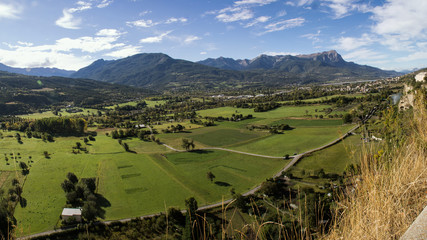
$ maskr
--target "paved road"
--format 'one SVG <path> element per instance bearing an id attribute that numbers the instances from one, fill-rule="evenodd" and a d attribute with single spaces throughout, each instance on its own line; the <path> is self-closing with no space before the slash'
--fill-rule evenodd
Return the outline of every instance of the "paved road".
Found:
<path id="1" fill-rule="evenodd" d="M 337 143 L 349 135 L 361 125 L 357 125 L 350 130 L 345 134 L 331 142 L 327 144 L 322 146 L 305 152 L 297 155 L 291 156 L 290 157 L 294 158 L 282 169 L 277 173 L 273 177 L 279 177 L 302 158 L 306 155 L 329 147 Z M 249 153 L 233 150 L 222 148 L 202 148 L 198 150 L 207 150 L 211 149 L 227 151 L 243 154 L 267 158 L 278 158 L 283 159 L 283 157 L 269 156 Z M 30 239 L 35 237 L 46 236 L 53 233 L 61 232 L 66 230 L 59 229 L 57 230 L 52 230 L 23 237 L 17 238 L 19 240 Z M 203 206 L 198 208 L 198 210 L 204 210 L 221 206 L 225 206 L 233 201 L 233 199 L 228 199 L 217 203 Z M 128 218 L 124 219 L 109 221 L 100 222 L 108 225 L 113 222 L 126 222 L 130 221 L 135 218 Z M 260 189 L 261 185 L 259 185 L 241 195 L 246 196 L 253 194 Z M 160 215 L 160 213 L 156 213 L 139 217 L 141 219 L 148 218 Z M 174 151 L 181 152 L 185 152 L 185 150 L 176 149 L 170 146 L 163 143 L 164 146 Z M 182 212 L 184 213 L 187 211 L 183 210 Z"/>

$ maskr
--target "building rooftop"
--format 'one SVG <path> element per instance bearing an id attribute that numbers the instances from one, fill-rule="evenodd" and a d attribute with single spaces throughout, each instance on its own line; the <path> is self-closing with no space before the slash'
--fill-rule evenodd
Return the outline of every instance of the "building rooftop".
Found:
<path id="1" fill-rule="evenodd" d="M 72 216 L 81 215 L 81 209 L 79 208 L 64 208 L 62 214 L 64 216 Z"/>

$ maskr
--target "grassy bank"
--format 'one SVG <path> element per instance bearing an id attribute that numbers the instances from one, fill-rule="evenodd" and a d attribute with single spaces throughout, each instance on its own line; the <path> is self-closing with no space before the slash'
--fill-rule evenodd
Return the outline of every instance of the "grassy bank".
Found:
<path id="1" fill-rule="evenodd" d="M 334 226 L 329 234 L 322 239 L 398 239 L 407 229 L 427 203 L 426 197 L 427 185 L 427 125 L 427 115 L 425 102 L 421 101 L 414 109 L 412 113 L 405 113 L 410 116 L 395 116 L 404 114 L 391 111 L 385 115 L 387 130 L 392 138 L 388 143 L 384 143 L 382 150 L 375 152 L 367 150 L 361 156 L 360 174 L 354 180 L 355 188 L 350 190 L 347 196 L 343 196 L 339 202 Z"/>

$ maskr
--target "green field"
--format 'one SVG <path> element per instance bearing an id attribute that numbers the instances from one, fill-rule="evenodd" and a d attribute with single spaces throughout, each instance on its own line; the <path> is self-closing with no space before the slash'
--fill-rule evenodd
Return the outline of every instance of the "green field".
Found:
<path id="1" fill-rule="evenodd" d="M 345 95 L 337 94 L 335 95 L 327 96 L 316 98 L 307 99 L 299 100 L 298 101 L 306 103 L 310 103 L 326 101 L 332 98 L 337 97 L 346 97 L 361 98 L 367 96 L 367 94 L 349 94 Z M 282 101 L 278 103 L 292 103 L 296 101 L 294 101 Z"/>
<path id="2" fill-rule="evenodd" d="M 236 192 L 244 192 L 254 187 L 275 174 L 289 162 L 281 159 L 269 159 L 217 150 L 198 150 L 191 152 L 176 153 L 160 144 L 140 140 L 136 138 L 123 139 L 133 152 L 125 152 L 123 147 L 114 139 L 105 135 L 104 131 L 98 130 L 98 136 L 86 146 L 90 153 L 72 154 L 72 147 L 78 142 L 84 144 L 81 137 L 60 137 L 51 143 L 36 139 L 23 138 L 23 143 L 19 144 L 14 137 L 15 132 L 3 132 L 4 138 L 0 139 L 0 182 L 7 193 L 13 175 L 24 181 L 17 168 L 19 161 L 32 158 L 30 173 L 25 180 L 23 197 L 27 199 L 27 208 L 17 207 L 15 213 L 18 225 L 17 234 L 21 236 L 53 229 L 59 221 L 59 216 L 65 203 L 65 195 L 60 186 L 68 172 L 73 172 L 79 177 L 96 177 L 98 181 L 98 192 L 106 198 L 106 219 L 111 220 L 134 217 L 163 211 L 172 206 L 183 208 L 185 199 L 192 196 L 196 198 L 200 206 L 231 198 L 230 189 L 234 188 Z M 254 113 L 252 109 L 242 109 L 227 107 L 198 111 L 201 116 L 230 116 L 234 113 L 246 115 L 251 113 L 255 118 L 236 122 L 215 122 L 216 126 L 206 127 L 185 121 L 179 124 L 186 126 L 185 131 L 178 133 L 162 133 L 155 135 L 161 142 L 182 150 L 182 138 L 189 138 L 194 140 L 197 149 L 208 147 L 223 147 L 251 153 L 276 156 L 290 155 L 303 152 L 329 143 L 350 129 L 354 125 L 342 125 L 342 119 L 319 119 L 307 118 L 306 114 L 331 106 L 325 105 L 298 107 L 282 107 L 268 112 Z M 257 129 L 249 130 L 248 125 L 269 125 L 288 124 L 295 128 L 273 136 L 266 130 Z M 4 154 L 22 157 L 17 162 L 9 160 L 9 166 L 2 158 Z M 153 126 L 160 132 L 168 126 L 179 123 L 167 123 Z M 210 170 L 216 177 L 212 183 L 205 175 Z M 51 154 L 49 159 L 44 158 L 43 151 L 47 151 Z"/>
<path id="3" fill-rule="evenodd" d="M 23 144 L 18 144 L 14 138 L 6 137 L 0 140 L 1 145 L 0 153 L 20 152 L 22 159 L 32 155 L 33 164 L 25 184 L 23 196 L 29 202 L 26 208 L 17 207 L 15 215 L 18 221 L 18 236 L 52 229 L 57 224 L 61 210 L 65 203 L 65 195 L 60 186 L 68 172 L 73 172 L 79 177 L 99 177 L 98 193 L 102 194 L 109 202 L 110 206 L 106 208 L 106 219 L 111 220 L 138 216 L 163 211 L 165 207 L 176 206 L 183 208 L 185 199 L 191 196 L 195 196 L 200 205 L 221 201 L 223 197 L 230 198 L 230 191 L 232 187 L 241 192 L 248 190 L 260 183 L 264 179 L 274 174 L 285 165 L 288 161 L 260 158 L 220 151 L 181 153 L 172 153 L 164 147 L 151 142 L 145 142 L 136 139 L 126 140 L 132 149 L 139 154 L 125 152 L 116 140 L 101 135 L 87 146 L 90 154 L 71 154 L 71 147 L 81 139 L 74 137 L 58 138 L 52 143 L 46 143 L 38 139 L 29 139 L 23 138 Z M 6 165 L 4 161 L 0 161 L 0 169 L 11 171 L 17 168 L 14 164 Z M 214 183 L 209 182 L 205 175 L 207 171 L 212 171 L 216 177 Z M 50 159 L 44 158 L 43 154 L 45 150 L 52 154 Z"/>
<path id="4" fill-rule="evenodd" d="M 287 154 L 292 155 L 295 153 L 301 153 L 324 145 L 332 141 L 342 135 L 353 127 L 352 125 L 345 125 L 343 126 L 313 127 L 298 127 L 292 130 L 283 132 L 285 134 L 277 134 L 266 137 L 259 140 L 244 144 L 238 144 L 230 148 L 232 149 L 253 153 L 277 156 L 283 156 Z"/>
<path id="5" fill-rule="evenodd" d="M 66 109 L 62 109 L 58 112 L 58 116 L 54 115 L 52 111 L 47 111 L 39 113 L 28 114 L 24 115 L 19 115 L 19 117 L 29 119 L 37 119 L 53 117 L 64 116 L 78 116 L 82 115 L 86 116 L 91 115 L 96 115 L 98 111 L 97 109 L 85 108 L 77 108 L 82 110 L 81 112 L 73 113 L 69 113 L 64 110 Z"/>
<path id="6" fill-rule="evenodd" d="M 247 115 L 251 114 L 257 118 L 275 118 L 298 117 L 303 117 L 307 115 L 322 114 L 321 110 L 327 108 L 331 108 L 331 105 L 311 105 L 309 106 L 290 106 L 280 107 L 276 109 L 266 112 L 256 112 L 252 109 L 246 108 L 224 107 L 217 108 L 198 111 L 197 113 L 203 117 L 207 116 L 212 117 L 217 117 L 221 116 L 225 117 L 229 117 L 233 114 L 240 114 Z M 339 114 L 342 112 L 332 112 L 332 114 Z"/>
<path id="7" fill-rule="evenodd" d="M 288 171 L 298 179 L 297 182 L 302 182 L 318 184 L 330 183 L 330 180 L 323 178 L 316 178 L 310 177 L 318 170 L 323 169 L 326 174 L 342 174 L 348 164 L 355 163 L 358 156 L 354 153 L 360 152 L 363 146 L 363 143 L 360 139 L 360 134 L 355 136 L 349 136 L 342 141 L 326 149 L 314 153 L 309 156 L 303 158 Z M 305 184 L 296 184 L 302 186 Z M 305 172 L 305 174 L 301 173 Z"/>

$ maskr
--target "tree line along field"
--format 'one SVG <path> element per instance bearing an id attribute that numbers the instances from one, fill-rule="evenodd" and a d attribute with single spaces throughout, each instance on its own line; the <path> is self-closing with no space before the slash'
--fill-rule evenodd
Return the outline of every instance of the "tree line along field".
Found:
<path id="1" fill-rule="evenodd" d="M 216 150 L 201 150 L 189 152 L 174 152 L 162 145 L 133 138 L 123 139 L 133 152 L 126 152 L 116 139 L 106 136 L 105 131 L 99 131 L 95 141 L 90 141 L 86 146 L 80 137 L 57 137 L 54 142 L 44 142 L 39 139 L 22 138 L 23 143 L 19 144 L 14 137 L 15 132 L 4 132 L 0 144 L 0 159 L 4 153 L 19 152 L 23 158 L 32 157 L 30 172 L 25 181 L 23 196 L 29 201 L 25 208 L 17 207 L 15 213 L 18 227 L 16 233 L 21 236 L 53 229 L 59 223 L 59 216 L 66 201 L 64 193 L 60 186 L 68 172 L 73 172 L 79 177 L 96 177 L 98 182 L 97 192 L 106 197 L 106 219 L 111 220 L 134 217 L 164 211 L 166 207 L 173 206 L 183 208 L 185 199 L 192 196 L 196 198 L 200 206 L 231 198 L 230 189 L 242 193 L 249 190 L 280 171 L 290 160 L 280 159 L 269 159 Z M 196 149 L 207 147 L 223 147 L 258 154 L 270 155 L 282 157 L 287 154 L 292 155 L 327 144 L 349 130 L 353 125 L 343 125 L 342 120 L 332 119 L 314 119 L 308 116 L 318 110 L 331 107 L 327 105 L 316 105 L 301 107 L 282 107 L 267 112 L 255 113 L 250 109 L 227 107 L 198 111 L 201 116 L 220 116 L 229 117 L 233 114 L 252 114 L 255 118 L 234 122 L 229 121 L 217 122 L 215 126 L 205 127 L 187 122 L 180 123 L 187 127 L 184 132 L 176 133 L 164 133 L 156 134 L 160 141 L 181 150 L 182 138 L 194 139 Z M 260 129 L 249 130 L 247 126 L 258 125 L 272 125 L 285 123 L 295 128 L 280 134 L 271 134 Z M 87 148 L 88 153 L 73 154 L 71 148 L 79 141 Z M 0 171 L 14 171 L 19 168 L 15 164 L 6 165 L 5 161 L 0 160 Z M 179 122 L 173 122 L 152 126 L 159 130 Z M 215 174 L 215 178 L 211 183 L 205 175 L 209 171 Z M 44 150 L 49 152 L 49 159 L 43 155 Z"/>

